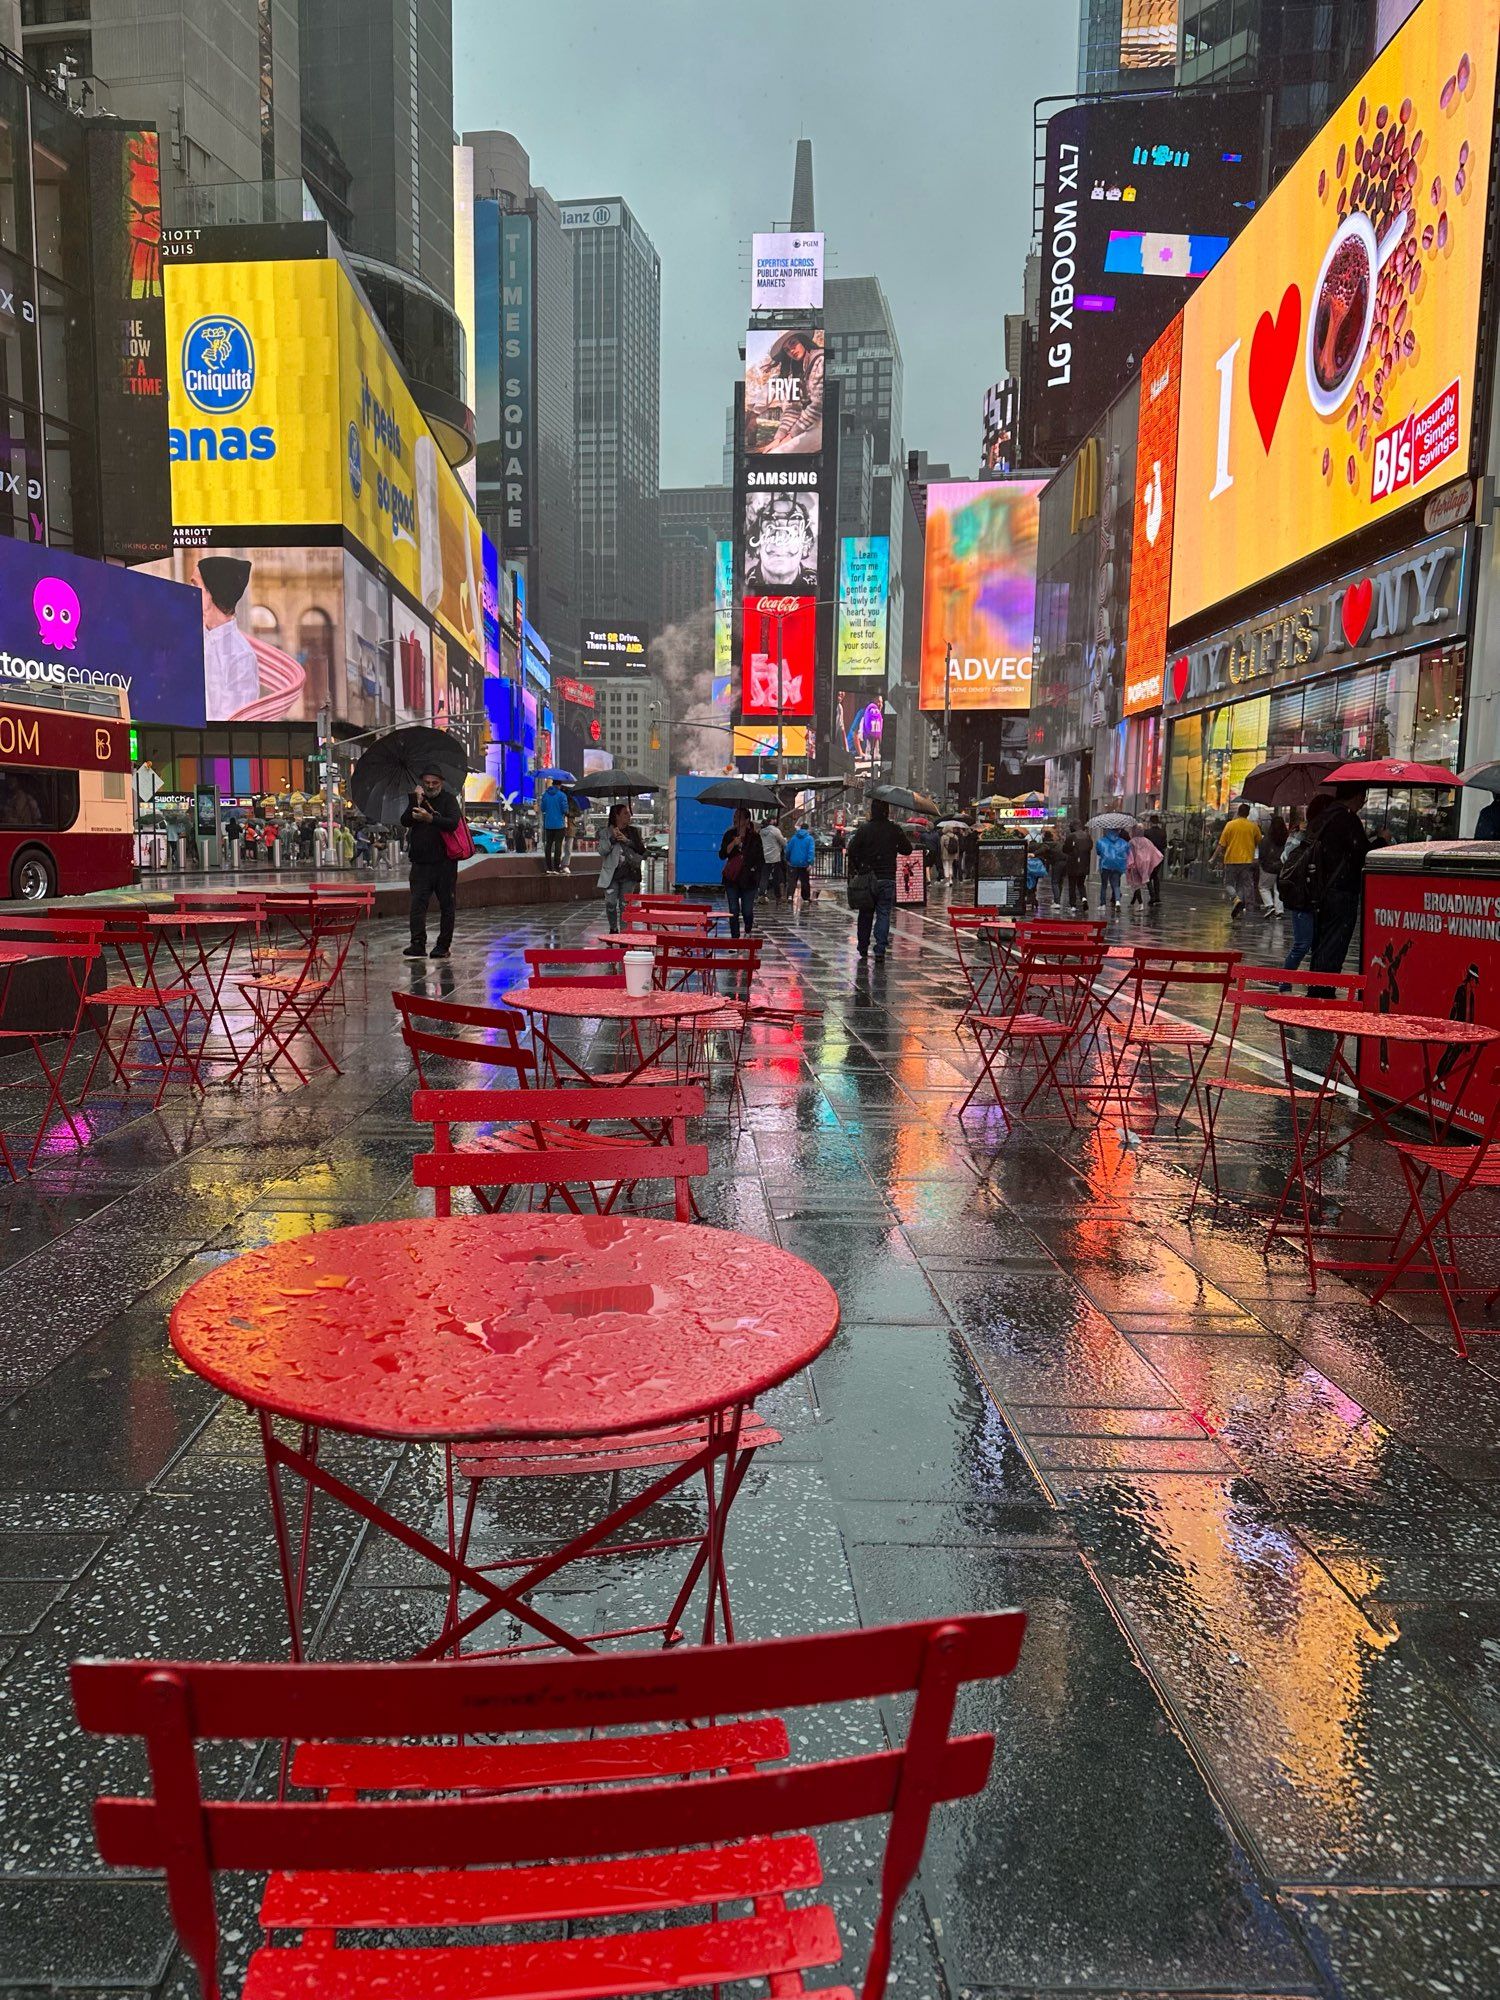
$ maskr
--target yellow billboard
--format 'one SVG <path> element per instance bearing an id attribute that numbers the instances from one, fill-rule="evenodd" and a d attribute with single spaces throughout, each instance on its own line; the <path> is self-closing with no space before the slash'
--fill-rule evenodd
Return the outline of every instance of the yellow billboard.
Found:
<path id="1" fill-rule="evenodd" d="M 171 263 L 165 268 L 174 523 L 234 542 L 245 529 L 334 526 L 346 531 L 471 654 L 483 658 L 480 587 L 484 538 L 469 497 L 432 436 L 382 335 L 341 266 L 330 259 L 243 264 Z"/>
<path id="2" fill-rule="evenodd" d="M 1468 471 L 1477 397 L 1476 344 L 1484 265 L 1500 0 L 1424 0 L 1196 291 L 1185 308 L 1170 619 L 1176 625 L 1421 498 Z"/>

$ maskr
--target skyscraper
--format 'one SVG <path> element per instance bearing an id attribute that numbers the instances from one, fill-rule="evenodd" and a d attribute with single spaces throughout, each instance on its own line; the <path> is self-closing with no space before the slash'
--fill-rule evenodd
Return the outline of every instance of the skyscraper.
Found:
<path id="1" fill-rule="evenodd" d="M 531 183 L 529 155 L 512 133 L 485 131 L 466 133 L 462 143 L 473 150 L 476 317 L 476 418 L 479 513 L 507 560 L 527 574 L 529 619 L 549 645 L 554 664 L 569 673 L 578 662 L 581 615 L 577 577 L 578 510 L 573 258 L 558 206 L 545 189 Z"/>
<path id="2" fill-rule="evenodd" d="M 903 374 L 901 353 L 890 308 L 877 277 L 827 278 L 824 293 L 828 375 L 840 385 L 840 470 L 838 535 L 844 536 L 887 536 L 890 540 L 890 595 L 887 652 L 888 668 L 894 672 L 901 657 L 904 594 L 901 585 L 902 492 L 904 465 L 901 429 Z M 862 471 L 868 453 L 868 479 Z"/>
<path id="3" fill-rule="evenodd" d="M 1184 0 L 1081 0 L 1078 63 L 1078 89 L 1081 94 L 1170 87 L 1177 57 L 1179 9 Z M 1222 13 L 1229 13 L 1220 0 L 1209 0 Z"/>
<path id="4" fill-rule="evenodd" d="M 1246 81 L 1261 85 L 1270 95 L 1269 179 L 1273 185 L 1313 137 L 1377 51 L 1377 20 L 1383 11 L 1374 0 L 1237 0 L 1231 23 L 1221 0 L 1182 0 L 1177 79 L 1182 87 L 1214 87 Z"/>
<path id="5" fill-rule="evenodd" d="M 626 203 L 618 197 L 561 202 L 561 224 L 571 247 L 574 296 L 574 400 L 578 471 L 578 593 L 585 620 L 620 623 L 653 633 L 659 623 L 659 548 L 660 262 L 651 242 Z"/>
<path id="6" fill-rule="evenodd" d="M 732 485 L 719 485 L 661 489 L 660 503 L 660 626 L 666 628 L 684 622 L 696 613 L 713 611 L 715 599 L 715 555 L 717 543 L 730 541 L 733 532 Z"/>
<path id="7" fill-rule="evenodd" d="M 88 0 L 88 4 L 29 4 L 24 11 L 22 47 L 26 60 L 93 110 L 111 113 L 129 122 L 155 122 L 159 133 L 164 214 L 168 223 L 200 219 L 185 192 L 211 197 L 230 184 L 239 191 L 258 183 L 253 201 L 226 216 L 210 197 L 203 220 L 293 219 L 292 200 L 300 214 L 299 0 L 157 0 L 147 9 L 137 0 Z"/>

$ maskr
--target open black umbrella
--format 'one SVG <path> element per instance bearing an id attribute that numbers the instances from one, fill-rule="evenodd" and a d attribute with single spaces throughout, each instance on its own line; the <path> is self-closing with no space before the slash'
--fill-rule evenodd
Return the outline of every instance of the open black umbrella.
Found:
<path id="1" fill-rule="evenodd" d="M 395 824 L 419 787 L 421 774 L 429 769 L 439 771 L 448 790 L 461 794 L 468 767 L 466 752 L 461 742 L 445 731 L 423 726 L 412 726 L 390 732 L 371 743 L 352 768 L 350 790 L 354 804 L 368 821 Z"/>
<path id="2" fill-rule="evenodd" d="M 887 804 L 894 810 L 908 814 L 924 814 L 934 818 L 940 815 L 941 809 L 935 802 L 909 789 L 886 783 L 881 783 L 867 789 L 866 797 L 871 800 Z"/>
<path id="3" fill-rule="evenodd" d="M 732 808 L 744 806 L 750 810 L 777 813 L 781 807 L 775 786 L 744 778 L 734 777 L 717 780 L 706 787 L 698 796 L 698 802 L 705 805 Z"/>
<path id="4" fill-rule="evenodd" d="M 652 793 L 664 788 L 657 780 L 635 772 L 619 769 L 612 769 L 588 774 L 585 780 L 563 785 L 563 789 L 576 791 L 579 784 L 586 781 L 588 796 L 592 798 L 623 798 Z"/>
<path id="5" fill-rule="evenodd" d="M 1303 753 L 1269 759 L 1254 767 L 1246 776 L 1239 796 L 1249 803 L 1276 808 L 1305 807 L 1316 793 L 1323 789 L 1328 775 L 1341 761 L 1336 755 Z"/>

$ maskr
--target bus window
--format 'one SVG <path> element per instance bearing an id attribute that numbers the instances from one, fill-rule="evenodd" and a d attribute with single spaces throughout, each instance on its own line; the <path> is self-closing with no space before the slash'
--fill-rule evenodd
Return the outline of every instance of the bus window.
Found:
<path id="1" fill-rule="evenodd" d="M 77 823 L 80 802 L 78 771 L 21 769 L 0 770 L 0 828 L 9 831 L 33 830 L 55 832 L 67 831 Z"/>

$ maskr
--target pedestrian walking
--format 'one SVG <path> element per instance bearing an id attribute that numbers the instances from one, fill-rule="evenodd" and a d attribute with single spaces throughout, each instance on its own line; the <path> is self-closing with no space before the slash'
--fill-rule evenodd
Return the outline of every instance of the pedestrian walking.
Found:
<path id="1" fill-rule="evenodd" d="M 1168 842 L 1165 826 L 1159 814 L 1153 812 L 1144 823 L 1144 835 L 1159 851 L 1160 857 L 1148 883 L 1148 905 L 1151 910 L 1159 909 L 1161 900 L 1161 888 Z"/>
<path id="2" fill-rule="evenodd" d="M 753 935 L 755 902 L 765 864 L 762 838 L 746 807 L 736 807 L 731 825 L 722 840 L 719 852 L 723 867 L 721 880 L 725 890 L 731 937 L 738 938 L 743 930 L 746 936 Z"/>
<path id="3" fill-rule="evenodd" d="M 832 875 L 834 879 L 840 879 L 844 876 L 845 854 L 847 843 L 847 834 L 843 822 L 837 822 L 834 827 L 831 842 L 832 866 Z"/>
<path id="4" fill-rule="evenodd" d="M 815 859 L 816 849 L 814 838 L 803 819 L 799 819 L 785 849 L 785 863 L 791 883 L 793 907 L 797 907 L 798 898 L 809 904 L 812 898 L 811 871 Z"/>
<path id="5" fill-rule="evenodd" d="M 785 862 L 786 840 L 779 826 L 773 821 L 768 821 L 761 831 L 767 892 L 778 905 L 783 901 L 786 887 L 786 867 Z"/>
<path id="6" fill-rule="evenodd" d="M 1314 972 L 1341 972 L 1359 917 L 1364 859 L 1373 844 L 1359 815 L 1367 797 L 1364 786 L 1342 784 L 1335 789 L 1333 802 L 1321 817 L 1316 833 L 1317 866 L 1315 876 L 1316 917 L 1310 963 Z"/>
<path id="7" fill-rule="evenodd" d="M 1492 796 L 1487 805 L 1480 811 L 1471 837 L 1477 840 L 1500 840 L 1500 796 Z"/>
<path id="8" fill-rule="evenodd" d="M 1150 897 L 1150 885 L 1156 877 L 1164 859 L 1161 849 L 1149 836 L 1144 826 L 1138 822 L 1133 828 L 1128 847 L 1126 882 L 1132 892 L 1130 899 L 1132 909 L 1141 906 L 1144 897 Z M 1156 906 L 1153 898 L 1151 906 Z"/>
<path id="9" fill-rule="evenodd" d="M 857 955 L 862 960 L 868 957 L 873 939 L 875 962 L 883 961 L 888 948 L 891 919 L 895 905 L 898 858 L 912 853 L 912 842 L 905 828 L 891 820 L 889 804 L 881 800 L 872 801 L 869 818 L 858 825 L 847 849 L 851 899 L 859 876 L 871 877 L 871 893 L 857 908 Z"/>
<path id="10" fill-rule="evenodd" d="M 1328 794 L 1317 793 L 1307 808 L 1305 825 L 1294 815 L 1282 853 L 1279 876 L 1283 904 L 1292 916 L 1291 947 L 1283 963 L 1283 970 L 1297 970 L 1312 951 L 1317 909 L 1311 900 L 1304 901 L 1296 886 L 1301 874 L 1292 866 L 1332 801 Z"/>
<path id="11" fill-rule="evenodd" d="M 1088 909 L 1087 881 L 1093 850 L 1093 843 L 1085 828 L 1077 822 L 1070 822 L 1063 837 L 1062 850 L 1065 886 L 1069 907 L 1076 912 L 1086 914 Z"/>
<path id="12" fill-rule="evenodd" d="M 1119 913 L 1122 876 L 1129 862 L 1129 844 L 1124 834 L 1117 828 L 1107 828 L 1100 833 L 1096 849 L 1100 880 L 1100 909 L 1114 919 Z"/>
<path id="13" fill-rule="evenodd" d="M 942 877 L 945 885 L 952 886 L 955 882 L 959 853 L 959 835 L 955 828 L 950 827 L 942 830 L 940 846 Z"/>
<path id="14" fill-rule="evenodd" d="M 1230 913 L 1231 921 L 1238 919 L 1247 907 L 1252 907 L 1257 915 L 1262 913 L 1259 895 L 1257 855 L 1262 835 L 1259 827 L 1250 817 L 1249 803 L 1242 801 L 1235 814 L 1226 821 L 1219 835 L 1214 857 L 1222 861 L 1225 889 L 1232 899 Z"/>
<path id="15" fill-rule="evenodd" d="M 432 770 L 421 773 L 420 786 L 399 822 L 407 831 L 410 866 L 410 943 L 403 955 L 409 958 L 427 957 L 426 916 L 430 901 L 437 896 L 440 929 L 430 957 L 446 960 L 450 953 L 456 914 L 457 858 L 449 854 L 443 835 L 456 833 L 462 816 L 458 798 L 446 788 L 439 772 Z"/>
<path id="16" fill-rule="evenodd" d="M 239 863 L 240 843 L 243 829 L 238 817 L 231 813 L 224 823 L 224 831 L 225 854 L 228 866 L 231 871 L 238 870 Z"/>
<path id="17" fill-rule="evenodd" d="M 247 869 L 259 866 L 260 856 L 260 832 L 257 824 L 252 816 L 245 824 L 243 835 L 243 852 L 244 864 Z"/>
<path id="18" fill-rule="evenodd" d="M 1267 895 L 1270 915 L 1280 915 L 1281 909 L 1278 892 L 1278 879 L 1281 862 L 1290 829 L 1288 823 L 1277 810 L 1273 812 L 1270 822 L 1265 831 L 1258 855 L 1261 888 Z"/>
<path id="19" fill-rule="evenodd" d="M 1052 904 L 1059 909 L 1062 905 L 1066 871 L 1066 865 L 1062 844 L 1050 827 L 1043 833 L 1041 845 L 1041 857 L 1047 869 L 1050 885 Z"/>
<path id="20" fill-rule="evenodd" d="M 604 895 L 607 928 L 612 935 L 623 931 L 623 910 L 626 897 L 639 892 L 645 860 L 645 848 L 641 833 L 632 825 L 633 810 L 629 801 L 621 800 L 612 805 L 598 837 L 598 850 L 601 857 L 597 883 Z"/>
<path id="21" fill-rule="evenodd" d="M 568 816 L 568 797 L 556 780 L 551 780 L 543 794 L 540 807 L 544 842 L 544 873 L 560 873 L 563 865 L 563 846 Z"/>

